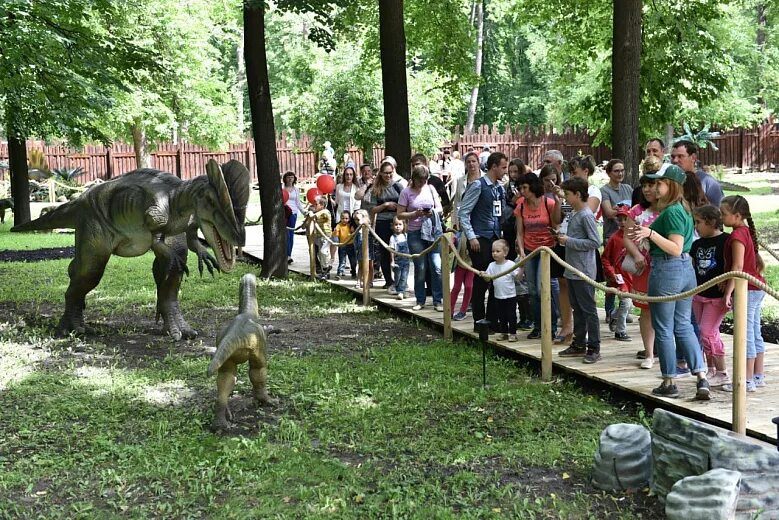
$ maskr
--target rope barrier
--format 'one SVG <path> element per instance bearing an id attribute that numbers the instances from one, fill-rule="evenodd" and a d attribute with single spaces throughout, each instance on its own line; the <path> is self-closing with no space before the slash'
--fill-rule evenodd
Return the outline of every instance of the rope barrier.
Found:
<path id="1" fill-rule="evenodd" d="M 372 227 L 368 227 L 370 232 L 383 248 L 393 252 L 395 255 L 411 259 L 415 259 L 427 254 L 438 246 L 438 242 L 443 236 L 433 241 L 431 245 L 418 253 L 411 254 L 407 253 L 399 252 L 394 249 L 381 239 Z"/>
<path id="2" fill-rule="evenodd" d="M 762 239 L 758 238 L 757 241 L 758 245 L 775 259 L 779 262 L 779 253 L 778 253 L 772 248 L 768 245 L 763 242 Z"/>

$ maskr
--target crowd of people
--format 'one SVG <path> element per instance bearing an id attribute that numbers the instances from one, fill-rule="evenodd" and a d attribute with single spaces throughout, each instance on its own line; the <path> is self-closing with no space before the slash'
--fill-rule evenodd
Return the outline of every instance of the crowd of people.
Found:
<path id="1" fill-rule="evenodd" d="M 290 228 L 305 214 L 320 224 L 316 244 L 319 277 L 328 279 L 337 256 L 336 278 L 345 277 L 347 269 L 355 280 L 383 281 L 383 289 L 399 299 L 414 298 L 413 310 L 422 310 L 431 296 L 434 311 L 443 311 L 442 276 L 454 273 L 451 296 L 454 321 L 488 319 L 499 340 L 518 341 L 518 330 L 526 330 L 528 339 L 541 338 L 541 274 L 539 254 L 531 257 L 521 268 L 508 272 L 514 261 L 530 255 L 540 247 L 549 247 L 572 267 L 565 269 L 553 260 L 550 275 L 553 342 L 566 346 L 558 356 L 581 358 L 585 364 L 601 361 L 601 327 L 594 289 L 582 275 L 632 293 L 653 296 L 676 296 L 731 270 L 746 271 L 762 281 L 763 264 L 757 251 L 756 233 L 747 200 L 740 196 L 725 197 L 719 183 L 699 166 L 696 144 L 680 140 L 671 145 L 669 161 L 664 160 L 664 143 L 656 138 L 647 143 L 638 186 L 625 184 L 625 162 L 615 158 L 604 164 L 608 182 L 600 187 L 590 183 L 597 167 L 592 157 L 579 155 L 567 161 L 557 149 L 545 152 L 539 171 L 486 146 L 480 153 L 471 149 L 460 159 L 458 151 L 447 151 L 430 159 L 419 153 L 411 158 L 412 170 L 408 181 L 398 174 L 396 160 L 386 156 L 375 171 L 369 163 L 359 166 L 359 176 L 353 162 L 325 174 L 338 175 L 334 194 L 318 196 L 309 211 L 303 208 L 293 172 L 284 173 L 281 185 L 290 193 L 286 206 Z M 636 305 L 643 348 L 636 355 L 638 368 L 651 370 L 658 359 L 663 382 L 652 393 L 668 398 L 680 395 L 674 379 L 694 374 L 697 379 L 696 399 L 708 400 L 711 386 L 732 391 L 719 326 L 732 304 L 734 280 L 711 287 L 694 297 L 648 303 L 606 295 L 604 309 L 609 332 L 616 341 L 633 341 L 626 331 Z M 764 346 L 760 330 L 760 309 L 764 292 L 750 284 L 748 303 L 747 391 L 752 392 L 765 385 Z M 479 274 L 458 264 L 442 266 L 439 248 L 431 247 L 445 231 L 452 231 L 459 258 Z M 381 242 L 371 239 L 368 249 L 368 275 L 359 272 L 363 251 L 360 234 L 352 234 L 362 223 L 372 226 Z M 424 253 L 413 259 L 413 281 L 408 281 L 410 259 L 397 253 Z M 291 263 L 292 232 L 287 251 Z"/>

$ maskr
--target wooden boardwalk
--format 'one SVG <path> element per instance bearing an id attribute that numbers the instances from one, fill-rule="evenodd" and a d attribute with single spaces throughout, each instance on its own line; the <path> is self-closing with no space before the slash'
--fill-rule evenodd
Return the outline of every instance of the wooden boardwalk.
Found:
<path id="1" fill-rule="evenodd" d="M 634 340 L 630 343 L 616 341 L 601 318 L 602 361 L 591 365 L 583 364 L 580 358 L 561 358 L 556 354 L 567 345 L 554 345 L 554 373 L 569 372 L 588 379 L 607 388 L 621 392 L 635 400 L 643 402 L 729 429 L 731 425 L 731 394 L 713 389 L 711 401 L 694 401 L 695 377 L 677 378 L 681 396 L 677 399 L 657 398 L 650 391 L 661 383 L 659 363 L 651 370 L 640 370 L 635 355 L 642 347 L 637 318 L 634 324 L 628 324 L 628 333 Z M 747 395 L 747 432 L 750 437 L 777 444 L 777 429 L 770 419 L 779 416 L 779 351 L 776 345 L 767 344 L 766 371 L 769 385 Z M 415 316 L 438 326 L 443 327 L 443 314 L 433 310 L 430 298 L 425 309 L 416 312 L 410 309 L 415 303 L 413 296 L 402 301 L 379 288 L 373 288 L 370 297 L 376 302 L 400 312 Z M 499 342 L 491 335 L 490 343 L 494 348 L 512 352 L 524 358 L 541 362 L 541 340 L 529 340 L 520 332 L 518 343 Z M 297 235 L 293 249 L 294 263 L 289 266 L 292 271 L 309 275 L 308 249 L 305 237 Z M 244 252 L 258 259 L 262 258 L 262 226 L 246 227 L 247 242 Z M 478 335 L 473 332 L 473 322 L 469 314 L 465 321 L 453 322 L 454 333 L 478 339 Z M 329 281 L 361 295 L 355 287 L 355 280 Z M 732 337 L 723 335 L 728 356 L 732 354 Z M 413 282 L 413 267 L 408 281 Z M 452 307 L 458 309 L 453 301 Z M 732 361 L 728 358 L 728 367 Z"/>

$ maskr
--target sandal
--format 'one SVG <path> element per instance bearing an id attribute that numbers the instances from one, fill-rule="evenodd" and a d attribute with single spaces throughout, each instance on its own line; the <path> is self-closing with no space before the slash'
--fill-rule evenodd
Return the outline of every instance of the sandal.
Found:
<path id="1" fill-rule="evenodd" d="M 574 334 L 570 333 L 566 335 L 559 335 L 554 337 L 554 344 L 566 344 L 572 341 L 573 337 L 573 335 Z"/>

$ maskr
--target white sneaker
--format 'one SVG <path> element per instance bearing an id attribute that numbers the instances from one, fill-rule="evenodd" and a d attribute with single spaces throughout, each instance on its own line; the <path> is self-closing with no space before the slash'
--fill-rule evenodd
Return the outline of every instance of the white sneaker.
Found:
<path id="1" fill-rule="evenodd" d="M 387 293 L 391 295 L 397 295 L 398 293 L 394 285 L 392 285 L 387 288 Z"/>
<path id="2" fill-rule="evenodd" d="M 398 292 L 397 295 L 397 299 L 400 300 L 404 300 L 405 298 L 404 292 Z"/>
<path id="3" fill-rule="evenodd" d="M 746 392 L 756 392 L 756 386 L 753 380 L 746 380 Z M 732 383 L 728 383 L 721 386 L 722 391 L 729 392 L 733 392 L 733 387 Z"/>
<path id="4" fill-rule="evenodd" d="M 442 312 L 444 309 L 443 305 L 441 304 L 434 304 L 434 310 L 438 312 Z"/>
<path id="5" fill-rule="evenodd" d="M 424 304 L 417 304 L 412 307 L 412 310 L 417 311 L 424 309 Z"/>
<path id="6" fill-rule="evenodd" d="M 716 372 L 713 376 L 707 378 L 709 381 L 711 387 L 726 385 L 724 384 L 732 385 L 732 381 L 727 373 Z"/>
<path id="7" fill-rule="evenodd" d="M 652 358 L 645 358 L 640 364 L 640 368 L 643 369 L 652 369 L 654 364 L 654 359 Z"/>

